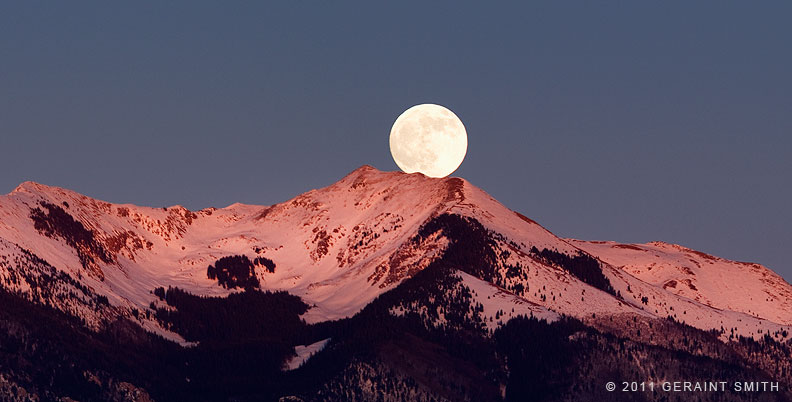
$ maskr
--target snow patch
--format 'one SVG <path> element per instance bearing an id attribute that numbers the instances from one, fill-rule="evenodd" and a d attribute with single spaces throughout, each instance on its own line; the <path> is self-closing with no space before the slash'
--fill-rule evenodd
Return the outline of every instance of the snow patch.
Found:
<path id="1" fill-rule="evenodd" d="M 295 347 L 294 351 L 296 355 L 289 359 L 285 364 L 285 370 L 295 370 L 304 364 L 311 357 L 325 348 L 331 339 L 332 338 L 327 338 L 320 341 L 307 345 L 300 345 Z"/>

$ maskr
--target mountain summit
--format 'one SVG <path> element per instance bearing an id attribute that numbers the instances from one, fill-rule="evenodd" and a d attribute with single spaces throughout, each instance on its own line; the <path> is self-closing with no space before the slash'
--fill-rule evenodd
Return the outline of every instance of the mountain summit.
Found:
<path id="1" fill-rule="evenodd" d="M 792 323 L 792 287 L 774 272 L 760 265 L 730 261 L 668 243 L 630 244 L 561 239 L 530 219 L 500 204 L 485 192 L 461 178 L 432 179 L 422 175 L 380 171 L 366 164 L 326 188 L 309 191 L 285 202 L 269 206 L 234 204 L 225 208 L 190 211 L 183 207 L 155 208 L 107 203 L 64 189 L 26 181 L 0 200 L 0 284 L 6 294 L 78 319 L 89 330 L 99 333 L 120 320 L 182 345 L 209 343 L 207 324 L 186 324 L 207 317 L 187 316 L 187 303 L 236 303 L 246 297 L 245 308 L 254 309 L 256 293 L 266 297 L 296 297 L 304 304 L 293 324 L 322 328 L 384 312 L 393 319 L 417 319 L 423 328 L 480 331 L 484 340 L 501 333 L 513 318 L 530 317 L 551 323 L 571 317 L 587 327 L 657 345 L 658 331 L 670 320 L 693 330 L 712 331 L 720 341 L 769 337 L 775 342 L 787 343 Z M 648 324 L 636 334 L 623 323 L 628 320 Z M 315 353 L 328 343 L 321 343 L 305 349 Z M 288 348 L 309 343 L 291 339 Z M 279 306 L 299 302 L 278 299 Z M 311 361 L 295 352 L 299 363 Z"/>
<path id="2" fill-rule="evenodd" d="M 253 269 L 261 289 L 286 290 L 315 306 L 305 314 L 309 322 L 352 316 L 375 297 L 421 269 L 442 253 L 448 242 L 439 235 L 416 243 L 415 238 L 422 227 L 443 214 L 473 219 L 495 235 L 502 255 L 484 281 L 494 278 L 498 291 L 556 312 L 579 317 L 620 312 L 630 312 L 661 317 L 674 316 L 700 328 L 736 327 L 749 335 L 762 326 L 792 325 L 792 288 L 781 277 L 761 265 L 733 262 L 662 242 L 642 245 L 560 239 L 529 219 L 503 206 L 483 191 L 461 178 L 432 179 L 419 174 L 384 172 L 365 164 L 334 184 L 271 206 L 235 205 L 192 212 L 182 207 L 152 208 L 105 203 L 61 188 L 26 181 L 0 200 L 0 240 L 9 254 L 27 249 L 71 277 L 78 278 L 95 293 L 108 297 L 116 307 L 145 309 L 155 298 L 149 292 L 156 287 L 177 287 L 202 295 L 223 295 L 233 292 L 206 276 L 207 266 L 224 257 L 236 255 L 273 260 L 276 270 Z M 590 257 L 615 292 L 596 288 L 557 262 L 542 257 L 541 250 Z M 520 278 L 501 271 L 518 265 L 526 267 Z M 577 295 L 588 291 L 588 300 L 581 304 Z M 14 290 L 20 291 L 30 286 L 20 281 Z"/>

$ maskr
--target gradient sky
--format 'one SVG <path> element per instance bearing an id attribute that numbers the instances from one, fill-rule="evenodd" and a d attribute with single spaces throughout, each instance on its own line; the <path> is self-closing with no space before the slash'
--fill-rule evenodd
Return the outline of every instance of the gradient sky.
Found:
<path id="1" fill-rule="evenodd" d="M 25 179 L 65 187 L 104 200 L 153 206 L 184 205 L 192 209 L 242 202 L 271 205 L 310 189 L 329 185 L 364 163 L 385 170 L 397 170 L 388 150 L 388 133 L 393 122 L 404 109 L 419 103 L 439 103 L 451 109 L 464 121 L 470 138 L 467 158 L 455 175 L 464 177 L 513 209 L 532 217 L 559 236 L 628 242 L 669 241 L 731 259 L 763 263 L 792 281 L 792 265 L 788 258 L 792 236 L 792 42 L 791 2 L 550 2 L 522 4 L 391 2 L 387 5 L 358 2 L 285 2 L 279 7 L 266 2 L 158 2 L 147 5 L 98 2 L 29 2 L 0 3 L 0 192 L 8 192 Z"/>

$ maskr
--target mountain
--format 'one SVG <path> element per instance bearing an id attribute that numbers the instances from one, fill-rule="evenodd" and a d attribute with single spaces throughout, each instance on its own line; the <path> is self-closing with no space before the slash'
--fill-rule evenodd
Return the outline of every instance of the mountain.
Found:
<path id="1" fill-rule="evenodd" d="M 226 400 L 297 398 L 308 400 L 520 400 L 529 393 L 533 399 L 584 399 L 608 397 L 604 380 L 659 381 L 670 378 L 707 378 L 707 374 L 781 382 L 783 391 L 762 397 L 788 399 L 791 369 L 792 286 L 762 265 L 729 261 L 669 243 L 628 244 L 562 239 L 461 178 L 432 179 L 419 174 L 382 172 L 365 165 L 331 185 L 271 206 L 236 204 L 220 209 L 153 208 L 106 203 L 63 189 L 26 181 L 0 200 L 0 283 L 7 310 L 0 315 L 5 339 L 0 339 L 0 394 L 33 395 L 43 399 Z M 71 362 L 66 374 L 61 372 L 64 361 Z"/>

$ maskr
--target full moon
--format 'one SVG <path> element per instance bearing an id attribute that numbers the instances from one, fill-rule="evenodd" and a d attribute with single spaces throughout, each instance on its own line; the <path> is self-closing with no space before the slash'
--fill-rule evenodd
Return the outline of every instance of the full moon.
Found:
<path id="1" fill-rule="evenodd" d="M 467 134 L 464 126 L 459 118 L 450 110 L 442 106 L 434 104 L 421 104 L 412 107 L 403 112 L 395 121 L 390 133 L 390 149 L 394 160 L 401 170 L 407 173 L 419 172 L 431 177 L 439 178 L 448 176 L 458 168 L 466 155 L 467 147 Z"/>

